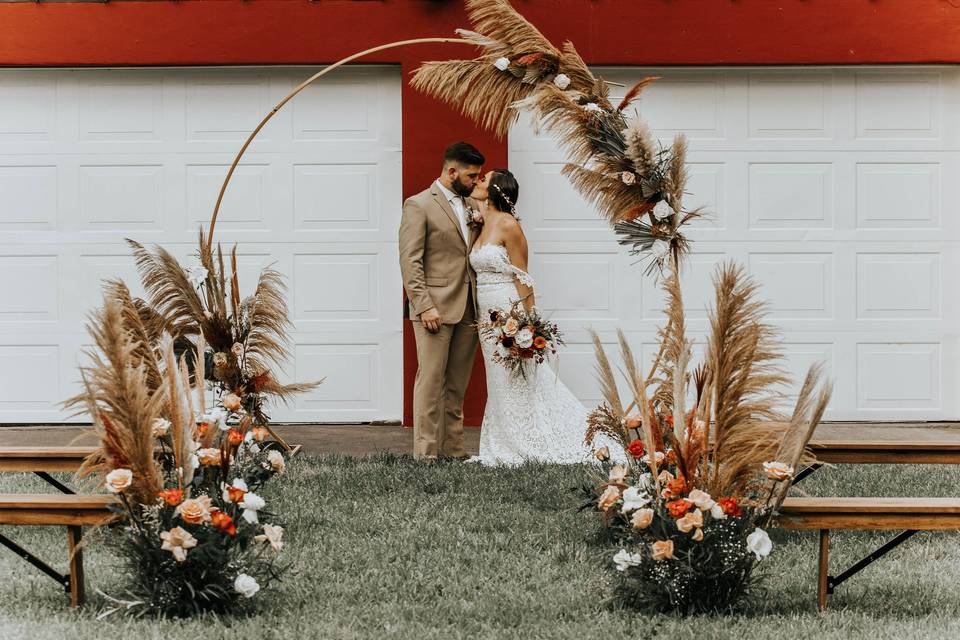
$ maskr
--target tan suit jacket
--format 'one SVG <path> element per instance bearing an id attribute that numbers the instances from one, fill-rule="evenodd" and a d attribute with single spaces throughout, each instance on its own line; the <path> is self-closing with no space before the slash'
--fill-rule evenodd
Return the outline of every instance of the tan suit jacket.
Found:
<path id="1" fill-rule="evenodd" d="M 463 238 L 457 217 L 449 202 L 434 181 L 428 189 L 405 200 L 399 232 L 399 252 L 401 273 L 408 301 L 404 315 L 419 323 L 420 314 L 434 307 L 438 310 L 444 324 L 457 324 L 463 319 L 469 292 L 473 292 L 472 301 L 476 300 L 476 277 L 469 263 L 469 254 L 475 232 L 468 227 L 469 238 Z M 478 210 L 478 202 L 467 197 L 467 206 Z"/>

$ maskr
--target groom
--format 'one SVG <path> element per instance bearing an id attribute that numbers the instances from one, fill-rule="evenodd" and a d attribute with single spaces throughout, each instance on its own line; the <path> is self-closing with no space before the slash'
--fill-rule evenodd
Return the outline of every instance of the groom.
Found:
<path id="1" fill-rule="evenodd" d="M 439 458 L 466 459 L 463 432 L 463 403 L 478 343 L 475 322 L 476 277 L 468 262 L 472 242 L 471 231 L 468 226 L 470 211 L 478 208 L 476 202 L 468 198 L 479 178 L 485 158 L 476 148 L 464 141 L 450 144 L 444 153 L 442 174 L 430 187 L 405 201 L 399 232 L 399 255 L 401 272 L 407 297 L 404 317 L 409 317 L 413 322 L 419 364 L 414 389 L 414 457 L 431 462 Z"/>

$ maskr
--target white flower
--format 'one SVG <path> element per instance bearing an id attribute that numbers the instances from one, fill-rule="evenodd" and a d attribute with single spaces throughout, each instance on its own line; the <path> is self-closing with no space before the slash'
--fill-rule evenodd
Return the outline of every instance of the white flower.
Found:
<path id="1" fill-rule="evenodd" d="M 622 549 L 614 555 L 613 560 L 616 565 L 617 570 L 622 572 L 627 570 L 630 566 L 639 566 L 642 562 L 642 556 L 639 554 L 632 554 L 623 549 Z"/>
<path id="2" fill-rule="evenodd" d="M 657 239 L 652 246 L 652 251 L 653 255 L 657 258 L 662 258 L 666 256 L 670 251 L 671 246 L 669 242 L 661 239 Z"/>
<path id="3" fill-rule="evenodd" d="M 710 509 L 710 514 L 713 519 L 719 520 L 723 520 L 727 518 L 727 516 L 724 512 L 720 504 L 715 503 Z"/>
<path id="4" fill-rule="evenodd" d="M 630 487 L 623 492 L 622 497 L 623 501 L 622 510 L 624 513 L 645 507 L 649 502 L 649 496 L 642 492 L 636 487 Z"/>
<path id="5" fill-rule="evenodd" d="M 251 598 L 260 590 L 260 586 L 254 578 L 246 574 L 239 574 L 234 581 L 234 590 L 246 598 Z"/>
<path id="6" fill-rule="evenodd" d="M 510 64 L 510 60 L 505 57 L 500 57 L 493 63 L 496 68 L 501 71 L 507 70 Z"/>
<path id="7" fill-rule="evenodd" d="M 265 501 L 255 493 L 249 492 L 244 495 L 243 501 L 238 505 L 244 509 L 242 516 L 248 523 L 255 524 L 259 522 L 257 512 L 265 506 Z"/>
<path id="8" fill-rule="evenodd" d="M 776 461 L 763 463 L 763 468 L 767 476 L 772 479 L 779 481 L 786 480 L 792 477 L 794 473 L 793 467 L 782 462 Z"/>
<path id="9" fill-rule="evenodd" d="M 171 425 L 171 422 L 161 417 L 157 417 L 152 424 L 152 432 L 155 437 L 162 437 L 167 434 Z"/>
<path id="10" fill-rule="evenodd" d="M 669 205 L 664 199 L 657 202 L 652 211 L 654 218 L 659 221 L 663 220 L 673 215 L 673 211 Z"/>
<path id="11" fill-rule="evenodd" d="M 108 491 L 112 493 L 121 493 L 131 485 L 133 474 L 130 469 L 120 468 L 113 470 L 106 475 L 105 480 L 105 485 Z"/>
<path id="12" fill-rule="evenodd" d="M 771 553 L 772 547 L 772 543 L 767 533 L 760 528 L 756 528 L 747 538 L 747 546 L 748 550 L 754 553 L 758 561 L 766 557 Z"/>
<path id="13" fill-rule="evenodd" d="M 280 551 L 283 545 L 282 538 L 284 529 L 282 527 L 269 524 L 265 524 L 263 527 L 263 534 L 254 536 L 254 540 L 257 542 L 268 542 L 275 551 Z"/>
<path id="14" fill-rule="evenodd" d="M 559 89 L 564 90 L 570 85 L 570 78 L 565 74 L 560 74 L 556 75 L 553 81 L 554 83 Z"/>
<path id="15" fill-rule="evenodd" d="M 235 489 L 238 489 L 244 492 L 248 492 L 248 487 L 245 482 L 245 481 L 237 477 L 231 484 L 230 486 Z M 230 495 L 226 484 L 222 483 L 222 497 L 225 502 L 233 502 L 230 497 Z"/>
<path id="16" fill-rule="evenodd" d="M 190 458 L 190 464 L 192 469 L 195 470 L 199 468 L 200 464 L 199 458 L 196 454 L 192 454 Z"/>
<path id="17" fill-rule="evenodd" d="M 629 171 L 623 171 L 620 176 L 623 183 L 627 185 L 633 185 L 636 180 L 636 176 L 633 172 Z"/>
<path id="18" fill-rule="evenodd" d="M 200 265 L 194 265 L 186 269 L 187 278 L 195 288 L 205 282 L 208 272 L 206 268 Z"/>
<path id="19" fill-rule="evenodd" d="M 259 445 L 255 444 L 248 444 L 248 449 L 250 453 L 255 455 L 259 453 L 261 449 Z"/>
<path id="20" fill-rule="evenodd" d="M 285 461 L 283 456 L 278 450 L 270 450 L 267 455 L 267 461 L 273 471 L 280 473 L 285 470 Z"/>
<path id="21" fill-rule="evenodd" d="M 654 456 L 654 460 L 658 466 L 662 463 L 665 458 L 665 453 L 661 451 L 657 451 Z M 649 465 L 651 464 L 651 456 L 648 452 L 648 454 L 644 456 L 643 460 Z"/>
<path id="22" fill-rule="evenodd" d="M 640 475 L 637 479 L 637 488 L 650 495 L 655 487 L 651 472 L 647 472 Z"/>
<path id="23" fill-rule="evenodd" d="M 525 348 L 532 346 L 534 337 L 533 331 L 528 327 L 524 327 L 517 332 L 516 339 L 518 346 Z"/>
<path id="24" fill-rule="evenodd" d="M 711 510 L 716 503 L 709 494 L 699 489 L 695 489 L 687 495 L 687 500 L 695 504 L 695 506 L 703 511 Z"/>
<path id="25" fill-rule="evenodd" d="M 602 111 L 601 107 L 596 104 L 597 103 L 589 102 L 582 106 L 586 111 L 591 112 L 597 112 Z"/>

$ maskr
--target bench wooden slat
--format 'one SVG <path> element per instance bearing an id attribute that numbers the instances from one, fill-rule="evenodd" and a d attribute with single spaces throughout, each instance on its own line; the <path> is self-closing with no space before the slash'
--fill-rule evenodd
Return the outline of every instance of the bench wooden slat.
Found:
<path id="1" fill-rule="evenodd" d="M 839 498 L 798 497 L 785 499 L 776 522 L 779 527 L 797 529 L 924 530 L 960 529 L 960 498 Z"/>
<path id="2" fill-rule="evenodd" d="M 13 525 L 44 525 L 48 526 L 59 525 L 96 525 L 112 518 L 114 514 L 107 507 L 117 503 L 115 496 L 103 495 L 75 495 L 61 494 L 55 495 L 19 494 L 0 494 L 0 524 Z"/>
<path id="3" fill-rule="evenodd" d="M 0 447 L 0 471 L 7 472 L 76 471 L 86 457 L 96 451 L 97 447 L 87 446 L 57 447 L 25 447 Z"/>

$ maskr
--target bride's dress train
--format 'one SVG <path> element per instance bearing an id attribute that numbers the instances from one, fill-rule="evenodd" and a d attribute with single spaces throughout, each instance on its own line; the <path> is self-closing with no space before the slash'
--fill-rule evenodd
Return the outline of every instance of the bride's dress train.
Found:
<path id="1" fill-rule="evenodd" d="M 488 395 L 481 431 L 479 461 L 485 464 L 500 465 L 518 464 L 530 460 L 565 463 L 583 462 L 590 460 L 590 451 L 584 442 L 588 411 L 559 379 L 548 364 L 528 364 L 526 377 L 514 376 L 502 365 L 491 361 L 495 346 L 481 339 L 481 347 L 485 363 Z M 513 278 L 532 288 L 534 283 L 530 275 L 511 264 L 506 248 L 502 245 L 482 244 L 475 247 L 470 255 L 470 262 L 477 275 L 477 300 L 479 318 L 487 317 L 491 308 L 507 310 L 519 297 Z"/>

